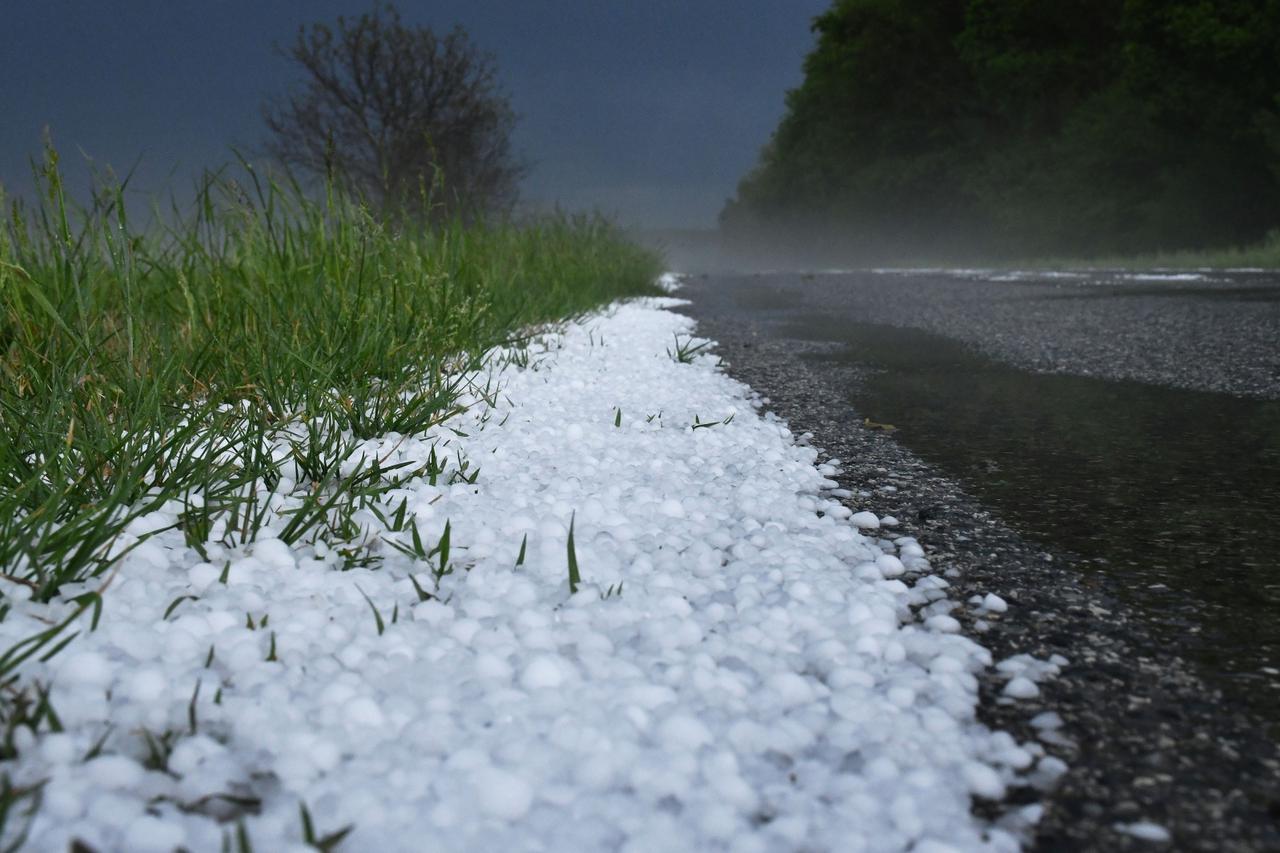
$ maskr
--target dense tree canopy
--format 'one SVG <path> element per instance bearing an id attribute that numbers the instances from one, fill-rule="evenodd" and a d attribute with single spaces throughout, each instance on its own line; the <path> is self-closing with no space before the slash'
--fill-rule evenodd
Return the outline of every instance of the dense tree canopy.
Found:
<path id="1" fill-rule="evenodd" d="M 1065 4 L 1026 0 L 840 0 L 814 24 L 818 44 L 806 60 L 804 83 L 788 95 L 786 116 L 721 218 L 730 233 L 797 232 L 836 228 L 858 245 L 889 251 L 1104 252 L 1218 245 L 1256 240 L 1280 223 L 1280 0 L 1079 0 Z"/>

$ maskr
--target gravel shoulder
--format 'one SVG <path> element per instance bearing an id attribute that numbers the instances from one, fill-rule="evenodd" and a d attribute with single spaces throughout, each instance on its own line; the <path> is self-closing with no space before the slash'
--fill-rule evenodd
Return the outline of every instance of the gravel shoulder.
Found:
<path id="1" fill-rule="evenodd" d="M 846 402 L 848 388 L 860 380 L 858 368 L 808 361 L 802 356 L 822 346 L 783 338 L 746 311 L 727 310 L 713 280 L 692 281 L 680 295 L 694 300 L 686 311 L 699 322 L 699 334 L 715 339 L 730 375 L 751 385 L 796 432 L 812 432 L 814 444 L 844 461 L 840 482 L 855 493 L 849 506 L 897 516 L 905 534 L 919 538 L 933 567 L 948 574 L 956 601 L 994 591 L 1009 602 L 1008 612 L 985 627 L 964 607 L 952 614 L 998 659 L 1025 652 L 1043 659 L 1058 653 L 1071 661 L 1059 677 L 1043 684 L 1038 698 L 1009 704 L 999 696 L 1004 682 L 991 672 L 983 680 L 980 716 L 989 725 L 1028 741 L 1039 736 L 1030 719 L 1042 711 L 1057 711 L 1066 723 L 1046 746 L 1071 766 L 1055 790 L 1044 796 L 1029 788 L 1015 792 L 1015 805 L 1039 800 L 1046 810 L 1036 830 L 1034 850 L 1276 850 L 1280 845 L 1280 757 L 1261 724 L 1230 705 L 1183 660 L 1164 646 L 1101 576 L 1077 573 L 1072 553 L 1052 553 L 1025 539 L 944 476 L 883 433 L 862 429 L 862 415 Z M 1152 822 L 1168 829 L 1170 841 L 1143 840 L 1121 830 L 1138 822 Z"/>

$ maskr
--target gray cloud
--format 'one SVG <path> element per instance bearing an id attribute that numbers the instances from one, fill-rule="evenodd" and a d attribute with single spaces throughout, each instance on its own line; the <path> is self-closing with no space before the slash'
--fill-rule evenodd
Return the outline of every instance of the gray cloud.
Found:
<path id="1" fill-rule="evenodd" d="M 531 203 L 607 209 L 633 225 L 709 225 L 781 115 L 785 90 L 799 83 L 801 61 L 811 42 L 809 22 L 828 5 L 824 0 L 706 0 L 702 2 L 545 0 L 521 3 L 440 1 L 400 4 L 407 20 L 443 27 L 461 22 L 496 58 L 521 119 L 516 143 L 533 167 L 524 191 Z M 83 150 L 99 163 L 125 169 L 142 155 L 136 184 L 144 191 L 184 182 L 202 167 L 227 161 L 229 144 L 253 144 L 260 136 L 258 108 L 263 96 L 289 85 L 289 67 L 271 53 L 271 43 L 288 41 L 301 23 L 361 13 L 368 3 L 321 0 L 304 4 L 225 0 L 197 3 L 150 0 L 91 5 L 65 0 L 45 0 L 8 9 L 0 15 L 7 36 L 0 55 L 0 180 L 12 191 L 30 191 L 26 160 L 38 152 L 42 126 L 49 125 L 67 161 Z"/>

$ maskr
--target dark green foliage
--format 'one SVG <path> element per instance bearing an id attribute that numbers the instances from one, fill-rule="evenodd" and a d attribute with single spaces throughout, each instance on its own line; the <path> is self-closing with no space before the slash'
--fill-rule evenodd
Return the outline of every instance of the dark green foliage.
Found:
<path id="1" fill-rule="evenodd" d="M 755 168 L 722 213 L 722 224 L 731 234 L 791 236 L 826 228 L 863 253 L 928 255 L 1133 252 L 1257 241 L 1280 221 L 1280 0 L 1082 0 L 1068 4 L 1017 0 L 840 0 L 814 23 L 818 43 L 805 62 L 805 81 L 788 96 L 787 113 Z"/>

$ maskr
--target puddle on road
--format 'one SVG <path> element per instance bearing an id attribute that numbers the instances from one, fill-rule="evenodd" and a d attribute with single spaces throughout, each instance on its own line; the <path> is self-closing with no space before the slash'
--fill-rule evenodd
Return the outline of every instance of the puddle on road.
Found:
<path id="1" fill-rule="evenodd" d="M 898 426 L 895 438 L 954 478 L 1030 538 L 1076 554 L 1123 584 L 1128 600 L 1150 615 L 1169 643 L 1183 651 L 1223 687 L 1274 723 L 1280 723 L 1280 675 L 1266 670 L 1280 668 L 1280 403 L 1116 381 L 1026 372 L 993 360 L 949 339 L 917 330 L 840 322 L 821 316 L 790 317 L 785 336 L 847 344 L 850 349 L 819 357 L 869 367 L 871 375 L 852 395 L 860 414 Z"/>

